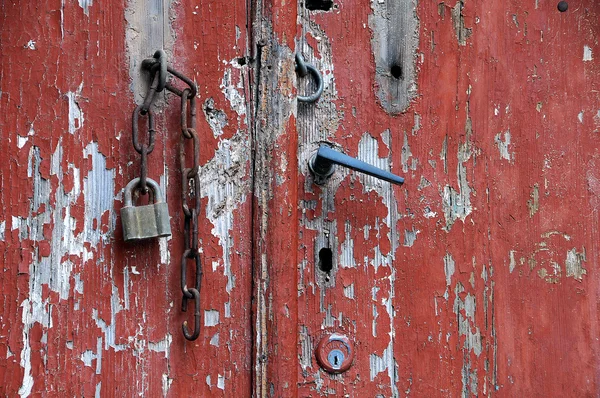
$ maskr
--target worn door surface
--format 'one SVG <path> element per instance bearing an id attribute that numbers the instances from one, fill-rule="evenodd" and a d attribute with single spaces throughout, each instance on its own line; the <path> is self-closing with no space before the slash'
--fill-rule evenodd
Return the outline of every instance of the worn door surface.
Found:
<path id="1" fill-rule="evenodd" d="M 599 88 L 600 3 L 596 1 L 569 1 L 566 13 L 557 10 L 557 1 L 305 1 L 298 4 L 298 15 L 276 21 L 277 40 L 287 48 L 269 56 L 288 60 L 296 48 L 324 74 L 325 91 L 318 104 L 298 104 L 295 112 L 281 106 L 291 84 L 284 77 L 266 100 L 271 129 L 265 128 L 273 146 L 267 158 L 272 181 L 264 189 L 268 211 L 255 233 L 265 235 L 257 253 L 263 254 L 258 305 L 266 308 L 258 323 L 259 352 L 264 355 L 258 386 L 267 396 L 444 397 L 473 396 L 600 396 L 598 259 L 600 107 Z M 328 142 L 338 150 L 407 177 L 401 188 L 340 168 L 324 187 L 315 186 L 306 163 L 320 142 Z M 342 375 L 329 375 L 315 360 L 316 346 L 331 333 L 344 334 L 353 341 L 354 365 Z M 304 79 L 298 80 L 298 91 L 311 90 Z M 296 21 L 300 22 L 295 43 L 290 38 Z"/>
<path id="2" fill-rule="evenodd" d="M 596 0 L 572 1 L 563 13 L 550 1 L 299 1 L 176 2 L 131 0 L 121 3 L 51 0 L 3 2 L 0 8 L 0 128 L 0 283 L 0 396 L 348 396 L 355 397 L 446 396 L 600 396 L 598 238 L 600 179 L 600 47 L 600 5 Z M 123 243 L 120 215 L 125 184 L 140 174 L 140 157 L 131 144 L 131 114 L 149 89 L 140 61 L 164 47 L 171 65 L 197 82 L 201 212 L 198 239 L 203 267 L 200 337 L 191 343 L 182 336 L 181 323 L 192 323 L 193 311 L 181 312 L 180 268 L 183 245 L 182 177 L 179 169 L 180 109 L 177 96 L 161 94 L 155 108 L 157 143 L 149 159 L 148 177 L 159 181 L 169 205 L 173 237 L 136 244 Z M 339 167 L 325 185 L 315 185 L 307 163 L 321 143 L 406 178 L 401 188 Z M 332 376 L 315 359 L 320 341 L 334 335 L 348 337 L 354 358 L 348 371 Z M 299 52 L 323 75 L 324 93 L 316 104 L 298 104 L 295 96 L 315 90 L 314 78 L 295 75 L 294 53 Z"/>

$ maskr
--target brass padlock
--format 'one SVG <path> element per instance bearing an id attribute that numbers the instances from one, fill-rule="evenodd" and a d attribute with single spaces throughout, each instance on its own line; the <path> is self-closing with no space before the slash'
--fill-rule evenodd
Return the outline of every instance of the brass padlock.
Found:
<path id="1" fill-rule="evenodd" d="M 154 203 L 142 206 L 133 206 L 132 199 L 132 194 L 139 184 L 139 178 L 134 178 L 126 187 L 124 191 L 124 207 L 121 208 L 121 218 L 123 230 L 124 240 L 127 241 L 169 236 L 171 235 L 170 222 L 167 203 L 164 200 L 160 187 L 157 182 L 151 179 L 147 178 L 147 183 L 153 194 Z"/>

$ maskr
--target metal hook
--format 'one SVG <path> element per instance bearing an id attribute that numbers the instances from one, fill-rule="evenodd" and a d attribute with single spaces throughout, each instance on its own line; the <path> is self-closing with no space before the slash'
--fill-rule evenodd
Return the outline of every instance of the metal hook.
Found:
<path id="1" fill-rule="evenodd" d="M 297 74 L 301 77 L 305 77 L 308 73 L 312 74 L 315 79 L 317 83 L 317 90 L 312 95 L 308 96 L 297 96 L 298 101 L 308 103 L 313 103 L 317 101 L 320 97 L 323 91 L 324 86 L 323 79 L 319 71 L 311 64 L 305 63 L 304 59 L 298 51 L 295 55 L 296 65 L 296 70 Z"/>

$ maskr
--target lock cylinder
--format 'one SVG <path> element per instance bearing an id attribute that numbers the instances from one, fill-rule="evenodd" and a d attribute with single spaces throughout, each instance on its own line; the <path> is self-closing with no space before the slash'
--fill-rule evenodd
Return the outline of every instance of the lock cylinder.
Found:
<path id="1" fill-rule="evenodd" d="M 131 241 L 170 236 L 171 234 L 170 221 L 167 204 L 164 200 L 159 184 L 153 180 L 147 177 L 147 184 L 151 191 L 154 202 L 150 204 L 141 206 L 134 206 L 132 199 L 133 192 L 139 185 L 140 178 L 136 178 L 129 182 L 124 191 L 124 205 L 121 209 L 121 217 L 124 240 Z"/>

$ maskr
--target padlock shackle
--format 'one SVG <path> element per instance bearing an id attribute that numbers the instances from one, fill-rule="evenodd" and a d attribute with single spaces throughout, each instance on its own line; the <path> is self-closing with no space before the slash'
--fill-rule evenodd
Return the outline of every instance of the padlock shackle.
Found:
<path id="1" fill-rule="evenodd" d="M 140 178 L 138 177 L 130 181 L 127 185 L 124 190 L 124 206 L 132 206 L 132 195 L 134 190 L 139 186 L 140 182 Z M 154 203 L 160 203 L 164 202 L 164 200 L 160 186 L 157 182 L 147 177 L 146 182 L 147 184 L 152 191 L 154 196 Z"/>

